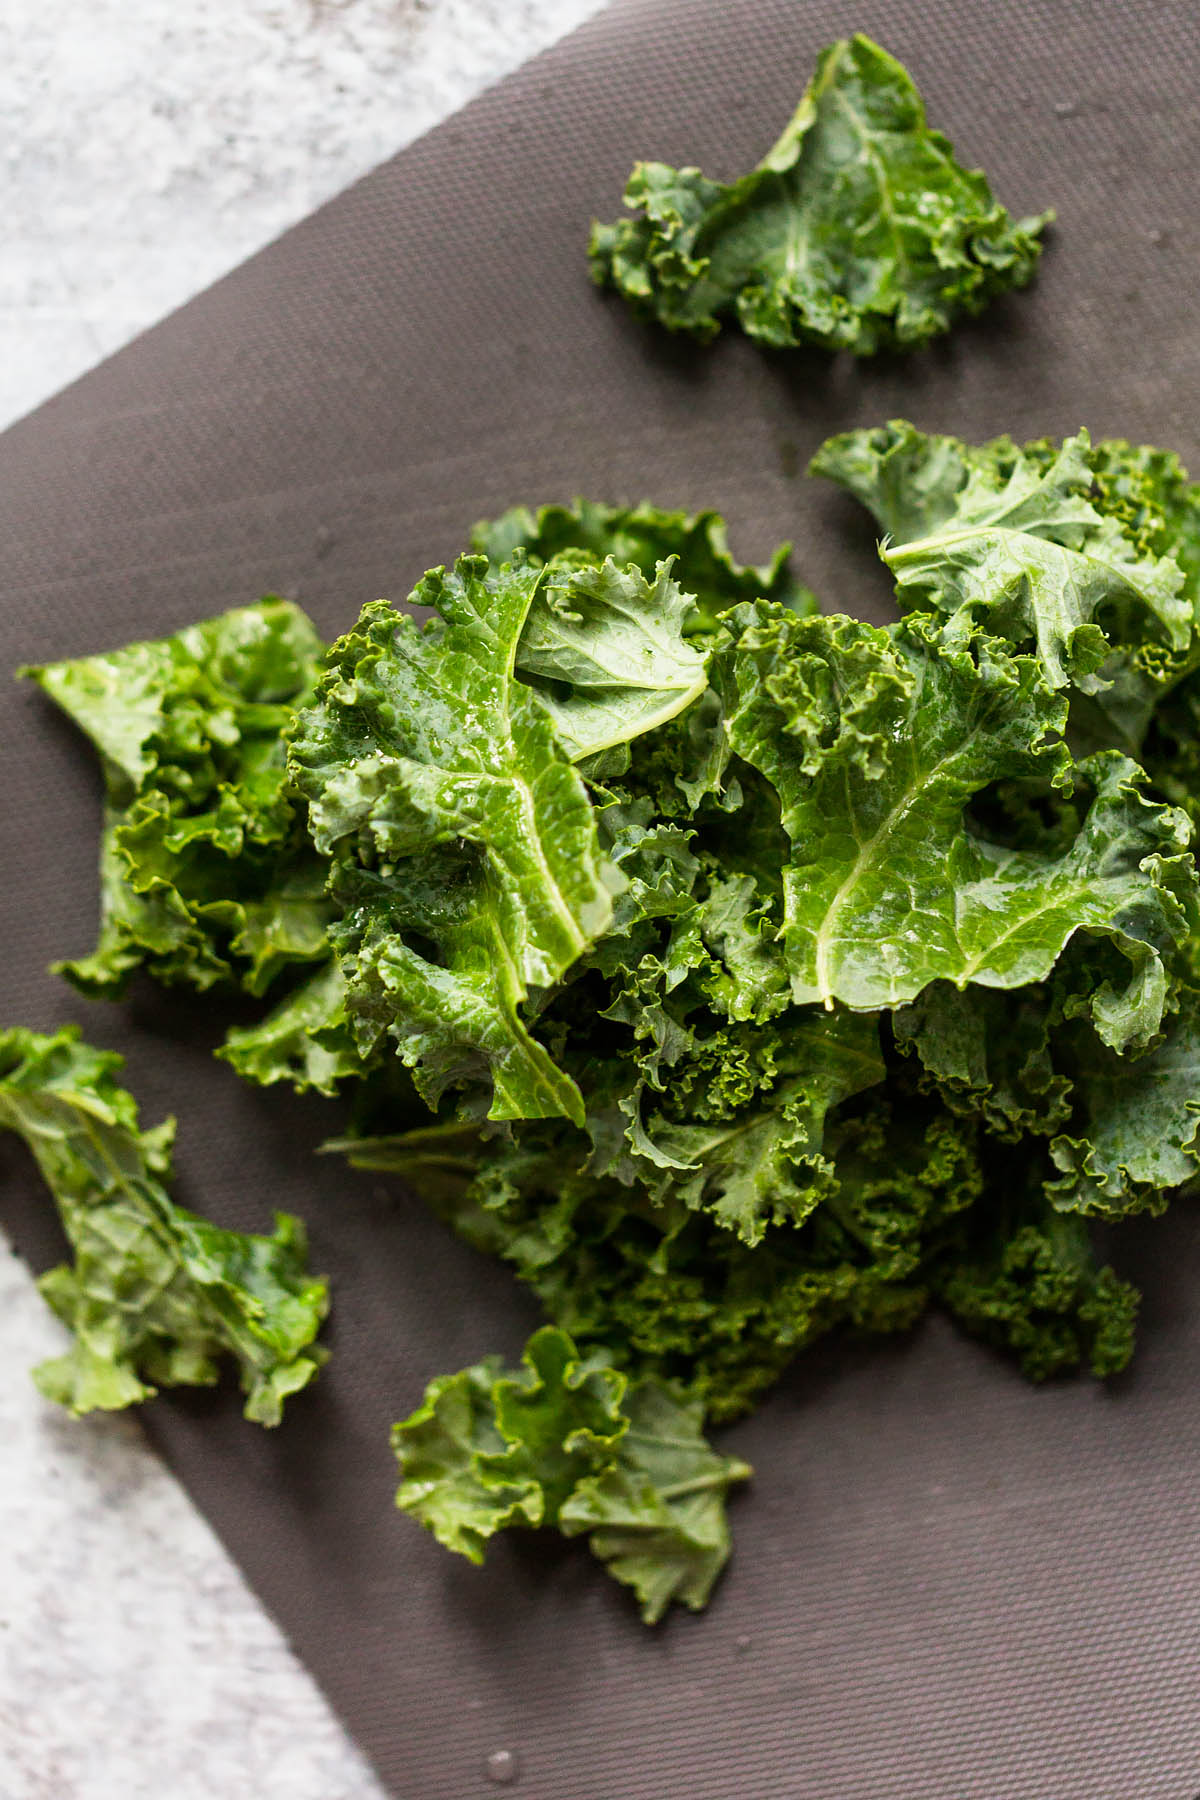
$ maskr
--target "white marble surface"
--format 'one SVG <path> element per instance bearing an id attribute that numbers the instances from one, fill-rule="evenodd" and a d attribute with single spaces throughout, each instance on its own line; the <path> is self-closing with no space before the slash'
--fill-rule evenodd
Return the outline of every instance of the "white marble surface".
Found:
<path id="1" fill-rule="evenodd" d="M 0 191 L 3 195 L 3 251 L 0 255 L 0 423 L 7 423 L 112 351 L 531 54 L 597 11 L 602 0 L 3 0 L 0 10 Z"/>
<path id="2" fill-rule="evenodd" d="M 4 217 L 0 272 L 0 427 L 18 417 L 526 57 L 597 10 L 602 0 L 4 0 L 0 10 L 0 187 Z M 149 1451 L 134 1420 L 116 1416 L 73 1422 L 40 1400 L 24 1370 L 61 1347 L 62 1336 L 24 1269 L 0 1243 L 0 1800 L 380 1800 L 375 1780 L 187 1497 Z"/>

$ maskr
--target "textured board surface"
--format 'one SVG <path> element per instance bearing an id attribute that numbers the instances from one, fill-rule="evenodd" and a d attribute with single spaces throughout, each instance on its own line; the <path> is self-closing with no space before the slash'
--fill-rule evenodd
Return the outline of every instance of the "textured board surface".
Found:
<path id="1" fill-rule="evenodd" d="M 886 602 L 869 537 L 847 504 L 798 473 L 824 434 L 898 413 L 972 437 L 1090 429 L 1165 442 L 1200 464 L 1200 232 L 1193 196 L 1200 159 L 1192 6 L 1086 0 L 859 4 L 852 18 L 826 0 L 622 0 L 0 440 L 0 661 L 46 660 L 160 632 L 270 588 L 297 593 L 331 635 L 380 592 L 399 599 L 423 568 L 456 552 L 472 519 L 512 503 L 587 495 L 723 508 L 737 555 L 756 558 L 785 534 L 827 605 L 878 616 Z M 335 1360 L 276 1435 L 254 1432 L 226 1394 L 155 1403 L 145 1422 L 401 1800 L 454 1800 L 489 1791 L 483 1759 L 498 1747 L 519 1753 L 523 1800 L 1032 1800 L 1191 1800 L 1199 1790 L 1200 1263 L 1191 1208 L 1125 1236 L 1117 1261 L 1148 1293 L 1137 1366 L 1109 1392 L 1083 1384 L 1032 1391 L 1005 1365 L 935 1321 L 913 1343 L 872 1353 L 819 1352 L 727 1443 L 757 1465 L 758 1481 L 733 1506 L 737 1556 L 709 1614 L 644 1632 L 626 1598 L 577 1547 L 501 1542 L 481 1572 L 452 1559 L 392 1510 L 388 1422 L 412 1406 L 428 1377 L 492 1349 L 515 1352 L 533 1316 L 504 1271 L 467 1252 L 399 1194 L 310 1154 L 338 1109 L 241 1087 L 208 1053 L 229 1013 L 142 989 L 122 1008 L 84 1006 L 41 972 L 52 956 L 87 948 L 94 921 L 97 783 L 85 751 L 29 690 L 4 689 L 0 1017 L 44 1027 L 67 1015 L 125 1051 L 146 1118 L 180 1112 L 180 1196 L 228 1224 L 260 1227 L 277 1204 L 302 1212 L 336 1289 Z M 1038 285 L 920 357 L 856 366 L 803 353 L 766 357 L 730 333 L 705 353 L 664 339 L 589 288 L 581 252 L 590 215 L 612 217 L 635 154 L 736 174 L 771 143 L 826 40 L 853 26 L 872 32 L 909 64 L 938 123 L 1015 211 L 1056 204 L 1061 222 Z M 34 1262 L 57 1254 L 42 1195 L 6 1146 L 2 1214 Z"/>

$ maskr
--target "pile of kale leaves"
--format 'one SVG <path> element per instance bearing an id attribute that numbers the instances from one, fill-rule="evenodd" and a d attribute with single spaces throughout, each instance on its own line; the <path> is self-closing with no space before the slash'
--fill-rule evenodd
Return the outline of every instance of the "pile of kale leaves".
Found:
<path id="1" fill-rule="evenodd" d="M 512 1523 L 580 1534 L 655 1620 L 673 1599 L 702 1606 L 729 1551 L 725 1495 L 749 1470 L 703 1436 L 753 1406 L 800 1349 L 834 1328 L 894 1333 L 935 1304 L 1042 1378 L 1083 1364 L 1107 1376 L 1130 1358 L 1138 1296 L 1093 1253 L 1092 1225 L 1159 1209 L 1197 1169 L 1200 911 L 1191 840 L 1200 734 L 1200 497 L 1170 453 L 1110 441 L 965 444 L 898 423 L 829 440 L 813 464 L 872 511 L 901 617 L 884 628 L 821 613 L 780 554 L 763 569 L 733 563 L 719 517 L 585 503 L 514 511 L 475 530 L 469 555 L 422 578 L 404 614 L 378 601 L 327 651 L 298 606 L 272 597 L 157 641 L 29 671 L 93 741 L 106 773 L 100 938 L 61 971 L 88 995 L 118 996 L 135 969 L 169 982 L 270 997 L 262 1020 L 231 1032 L 220 1054 L 246 1079 L 351 1097 L 350 1163 L 401 1175 L 464 1239 L 505 1259 L 547 1313 L 515 1371 L 493 1359 L 436 1380 L 395 1434 L 403 1508 L 468 1557 Z M 917 340 L 1031 272 L 1038 220 L 1011 229 L 980 178 L 957 169 L 892 59 L 859 40 L 831 51 L 780 149 L 737 191 L 645 164 L 634 193 L 644 218 L 596 232 L 598 271 L 669 323 L 706 334 L 731 309 L 748 329 L 860 348 Z M 271 1238 L 220 1231 L 169 1198 L 169 1130 L 142 1131 L 109 1057 L 68 1030 L 0 1034 L 0 1124 L 25 1135 L 57 1199 L 75 1260 L 42 1281 L 75 1344 L 37 1374 L 45 1391 L 76 1410 L 123 1406 L 165 1384 L 208 1381 L 233 1356 L 254 1418 L 268 1424 L 317 1371 L 327 1285 L 306 1271 L 303 1227 L 283 1214 Z M 951 170 L 925 248 L 944 273 L 938 317 L 891 273 L 827 311 L 759 252 L 780 205 L 809 222 L 814 258 L 830 257 L 829 170 L 803 146 L 844 154 L 846 84 L 889 114 L 888 172 Z"/>

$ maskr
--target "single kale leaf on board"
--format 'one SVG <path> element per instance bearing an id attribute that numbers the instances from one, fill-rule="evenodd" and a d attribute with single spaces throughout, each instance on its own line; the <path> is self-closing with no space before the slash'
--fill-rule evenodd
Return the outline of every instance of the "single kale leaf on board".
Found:
<path id="1" fill-rule="evenodd" d="M 529 1339 L 519 1371 L 505 1372 L 497 1357 L 429 1383 L 423 1403 L 392 1432 L 402 1476 L 397 1502 L 450 1549 L 481 1563 L 486 1542 L 496 1531 L 514 1523 L 556 1528 L 569 1537 L 586 1535 L 590 1548 L 616 1578 L 634 1589 L 647 1624 L 656 1622 L 674 1599 L 696 1610 L 704 1606 L 731 1549 L 724 1503 L 730 1487 L 751 1475 L 748 1464 L 713 1451 L 702 1434 L 702 1407 L 659 1382 L 644 1380 L 630 1386 L 625 1375 L 594 1356 L 582 1358 L 568 1334 L 548 1326 Z"/>
<path id="2" fill-rule="evenodd" d="M 24 1138 L 54 1198 L 74 1259 L 41 1277 L 41 1291 L 75 1339 L 70 1350 L 35 1371 L 40 1390 L 75 1413 L 127 1407 L 152 1395 L 158 1386 L 213 1384 L 226 1357 L 237 1366 L 248 1418 L 266 1426 L 279 1423 L 284 1400 L 311 1382 L 326 1354 L 314 1341 L 329 1304 L 327 1283 L 307 1273 L 305 1228 L 292 1215 L 277 1214 L 271 1238 L 221 1229 L 173 1203 L 167 1192 L 174 1121 L 143 1132 L 134 1100 L 113 1078 L 123 1059 L 81 1043 L 77 1028 L 68 1027 L 50 1037 L 15 1028 L 0 1034 L 0 1128 Z"/>
<path id="3" fill-rule="evenodd" d="M 1036 270 L 1049 213 L 1013 221 L 992 194 L 984 174 L 961 167 L 945 137 L 926 124 L 924 105 L 909 75 L 891 55 L 860 34 L 823 51 L 813 80 L 781 137 L 752 172 L 726 185 L 706 178 L 697 168 L 638 162 L 623 196 L 635 217 L 593 227 L 589 257 L 596 282 L 615 287 L 641 314 L 707 341 L 731 315 L 748 335 L 775 348 L 806 344 L 863 354 L 916 347 L 947 331 L 958 317 L 978 313 L 999 293 L 1027 285 Z"/>

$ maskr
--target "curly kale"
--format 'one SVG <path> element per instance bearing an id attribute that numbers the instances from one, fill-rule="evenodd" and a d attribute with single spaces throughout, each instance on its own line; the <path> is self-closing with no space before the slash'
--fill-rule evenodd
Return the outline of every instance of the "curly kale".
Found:
<path id="1" fill-rule="evenodd" d="M 623 196 L 634 217 L 593 227 L 589 252 L 594 279 L 617 289 L 639 314 L 704 341 L 716 335 L 723 319 L 733 315 L 744 332 L 770 347 L 806 344 L 863 355 L 918 346 L 949 330 L 958 317 L 979 313 L 998 293 L 1027 285 L 1036 270 L 1049 213 L 1013 221 L 992 195 L 984 175 L 959 165 L 946 138 L 926 124 L 924 105 L 908 73 L 891 55 L 861 34 L 829 46 L 820 56 L 812 82 L 777 142 L 752 172 L 726 185 L 709 179 L 697 168 L 642 161 L 635 166 Z"/>
<path id="2" fill-rule="evenodd" d="M 831 1332 L 871 1337 L 909 1329 L 934 1306 L 1042 1379 L 1082 1367 L 1109 1377 L 1131 1356 L 1138 1295 L 1095 1252 L 1093 1228 L 1161 1208 L 1200 1168 L 1200 889 L 1189 843 L 1200 648 L 1200 511 L 1175 458 L 1113 441 L 968 445 L 899 423 L 830 440 L 815 463 L 874 511 L 903 617 L 886 628 L 819 614 L 780 554 L 758 570 L 734 563 L 718 517 L 585 503 L 511 512 L 474 530 L 471 553 L 417 584 L 413 615 L 375 601 L 322 658 L 300 614 L 272 600 L 156 644 L 39 671 L 40 682 L 90 732 L 105 757 L 110 809 L 101 947 L 72 976 L 111 989 L 139 962 L 165 979 L 238 982 L 256 993 L 289 968 L 295 984 L 220 1052 L 247 1079 L 350 1093 L 351 1130 L 333 1144 L 356 1167 L 396 1174 L 467 1242 L 504 1260 L 547 1316 L 515 1371 L 493 1358 L 436 1380 L 395 1434 L 401 1506 L 450 1548 L 478 1561 L 493 1534 L 514 1525 L 580 1535 L 655 1620 L 672 1600 L 702 1606 L 730 1551 L 725 1499 L 749 1471 L 703 1436 L 754 1407 L 800 1351 Z M 13 1032 L 0 1045 L 0 1120 L 25 1133 L 57 1193 L 77 1262 L 47 1278 L 46 1295 L 76 1331 L 76 1349 L 39 1379 L 69 1405 L 124 1404 L 161 1382 L 209 1379 L 231 1353 L 259 1419 L 314 1373 L 325 1288 L 304 1275 L 295 1221 L 265 1239 L 220 1232 L 174 1207 L 163 1190 L 165 1138 L 140 1132 L 102 1054 Z"/>

